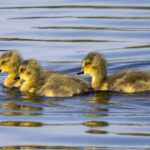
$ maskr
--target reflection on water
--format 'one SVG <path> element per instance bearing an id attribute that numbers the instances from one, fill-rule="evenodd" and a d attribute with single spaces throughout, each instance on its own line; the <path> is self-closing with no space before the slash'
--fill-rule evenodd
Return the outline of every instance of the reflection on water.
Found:
<path id="1" fill-rule="evenodd" d="M 85 122 L 84 125 L 90 127 L 92 127 L 90 130 L 86 131 L 86 133 L 95 134 L 107 134 L 107 131 L 100 130 L 96 128 L 97 129 L 92 129 L 92 128 L 99 127 L 105 127 L 109 125 L 107 122 L 99 121 L 88 121 L 90 122 Z"/>
<path id="2" fill-rule="evenodd" d="M 42 107 L 28 106 L 24 105 L 14 104 L 11 102 L 11 103 L 6 102 L 5 104 L 5 102 L 1 104 L 1 108 L 4 109 L 13 110 L 17 110 L 30 111 L 37 111 L 35 110 L 39 111 L 37 110 L 41 111 L 42 109 Z M 12 100 L 8 101 L 10 102 Z"/>
<path id="3" fill-rule="evenodd" d="M 5 150 L 10 149 L 45 149 L 60 150 L 96 150 L 100 149 L 97 147 L 81 147 L 83 148 L 79 147 L 73 147 L 59 146 L 3 146 L 5 147 L 0 147 L 2 149 L 7 149 Z"/>
<path id="4" fill-rule="evenodd" d="M 1 112 L 0 113 L 1 115 L 12 116 L 18 115 L 23 116 L 21 115 L 26 116 L 37 116 L 42 114 L 39 112 L 35 113 L 35 111 L 42 111 L 43 108 L 41 107 L 32 106 L 24 105 L 16 104 L 16 101 L 12 100 L 7 100 L 9 101 L 4 101 L 4 102 L 0 104 L 0 109 L 5 110 Z M 13 111 L 13 110 L 17 110 L 18 111 Z M 12 111 L 9 111 L 10 110 Z"/>
<path id="5" fill-rule="evenodd" d="M 88 130 L 90 131 L 86 131 L 86 133 L 95 134 L 107 134 L 107 131 L 97 130 Z"/>
<path id="6" fill-rule="evenodd" d="M 31 122 L 25 121 L 27 122 L 15 121 L 6 121 L 4 122 L 0 122 L 0 126 L 10 126 L 19 127 L 17 126 L 22 127 L 39 127 L 43 125 L 39 122 Z"/>
<path id="7" fill-rule="evenodd" d="M 57 1 L 53 0 L 37 0 L 36 3 L 32 1 L 18 1 L 14 0 L 13 3 L 2 0 L 0 7 L 1 21 L 0 26 L 1 30 L 0 35 L 0 55 L 6 51 L 11 50 L 18 50 L 22 55 L 23 59 L 35 58 L 41 62 L 41 66 L 45 69 L 51 69 L 73 74 L 80 70 L 81 66 L 81 60 L 86 56 L 88 52 L 95 51 L 100 52 L 105 56 L 108 61 L 108 75 L 124 70 L 132 69 L 141 70 L 150 70 L 150 58 L 149 51 L 150 45 L 149 41 L 150 37 L 150 2 L 147 0 L 138 1 L 138 0 L 115 1 L 111 0 L 106 1 L 104 0 L 82 0 L 78 1 L 70 0 Z M 145 149 L 150 147 L 150 130 L 149 126 L 150 114 L 150 92 L 130 94 L 107 92 L 94 92 L 84 93 L 78 96 L 66 98 L 56 98 L 40 97 L 30 94 L 23 94 L 16 89 L 12 89 L 4 88 L 2 84 L 7 74 L 0 74 L 0 149 L 56 149 L 89 150 L 104 149 L 108 150 L 117 149 Z M 81 76 L 90 82 L 90 77 Z"/>
<path id="8" fill-rule="evenodd" d="M 84 124 L 85 126 L 96 127 L 101 127 L 108 126 L 108 123 L 107 122 L 99 121 L 88 121 L 90 122 L 85 122 Z"/>

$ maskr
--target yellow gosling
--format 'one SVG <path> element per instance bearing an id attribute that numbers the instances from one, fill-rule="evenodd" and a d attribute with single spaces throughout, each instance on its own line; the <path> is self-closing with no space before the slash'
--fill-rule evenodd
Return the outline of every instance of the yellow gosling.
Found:
<path id="1" fill-rule="evenodd" d="M 59 72 L 54 73 L 53 71 L 45 71 L 45 74 L 41 73 L 41 69 L 39 63 L 35 60 L 28 60 L 22 62 L 19 69 L 19 73 L 20 79 L 24 80 L 23 84 L 21 85 L 20 90 L 24 92 L 28 92 L 33 93 L 40 96 L 56 97 L 71 96 L 79 94 L 81 92 L 87 91 L 91 89 L 90 84 L 86 81 L 82 79 L 75 76 Z"/>
<path id="2" fill-rule="evenodd" d="M 21 81 L 19 80 L 14 80 L 14 77 L 17 75 L 19 67 L 21 62 L 21 58 L 20 54 L 16 51 L 9 51 L 5 53 L 0 57 L 0 72 L 3 73 L 8 73 L 8 75 L 6 79 L 4 81 L 4 86 L 7 87 L 19 87 L 21 85 Z"/>
<path id="3" fill-rule="evenodd" d="M 92 76 L 92 88 L 96 90 L 107 90 L 106 79 L 107 71 L 106 64 L 105 60 L 103 56 L 97 53 L 89 53 L 89 55 L 83 60 L 82 67 L 83 70 L 77 74 L 84 74 L 82 73 Z"/>
<path id="4" fill-rule="evenodd" d="M 82 71 L 81 71 L 77 74 L 86 74 L 92 76 L 92 88 L 96 90 L 108 90 L 122 92 L 130 93 L 141 92 L 150 90 L 150 72 L 140 71 L 131 70 L 127 71 L 120 72 L 110 76 L 111 77 L 107 77 L 107 70 L 105 58 L 101 54 L 91 52 L 93 53 L 89 53 L 87 57 L 83 60 L 82 65 Z"/>
<path id="5" fill-rule="evenodd" d="M 0 72 L 3 73 L 8 73 L 8 77 L 4 80 L 4 86 L 7 87 L 11 88 L 14 87 L 20 87 L 23 81 L 18 79 L 19 80 L 14 80 L 15 77 L 18 73 L 20 65 L 22 61 L 20 54 L 16 51 L 9 51 L 5 53 L 0 57 Z M 43 70 L 42 71 L 42 76 L 45 77 L 48 75 L 56 73 L 54 74 L 61 74 L 57 71 Z"/>

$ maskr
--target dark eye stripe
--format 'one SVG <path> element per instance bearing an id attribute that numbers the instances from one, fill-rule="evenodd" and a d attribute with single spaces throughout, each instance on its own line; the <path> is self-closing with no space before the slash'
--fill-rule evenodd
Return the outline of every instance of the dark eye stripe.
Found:
<path id="1" fill-rule="evenodd" d="M 22 72 L 26 69 L 22 68 L 21 67 L 20 72 Z"/>
<path id="2" fill-rule="evenodd" d="M 1 65 L 2 64 L 4 64 L 8 61 L 2 61 Z"/>
<path id="3" fill-rule="evenodd" d="M 85 62 L 85 66 L 88 66 L 89 64 L 89 62 Z"/>

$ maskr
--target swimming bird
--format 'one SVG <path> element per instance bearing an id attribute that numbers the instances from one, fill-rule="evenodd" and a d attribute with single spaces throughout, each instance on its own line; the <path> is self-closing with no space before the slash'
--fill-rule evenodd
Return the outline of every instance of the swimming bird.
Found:
<path id="1" fill-rule="evenodd" d="M 19 68 L 19 76 L 15 76 L 17 77 L 15 79 L 19 78 L 23 80 L 25 80 L 24 81 L 20 88 L 20 91 L 26 92 L 33 93 L 39 96 L 58 97 L 71 96 L 79 94 L 81 92 L 87 91 L 91 89 L 91 87 L 89 83 L 87 81 L 75 76 L 59 72 L 60 73 L 55 73 L 47 71 L 46 70 L 44 75 L 42 75 L 40 66 L 38 62 L 35 60 L 31 59 L 22 62 Z"/>
<path id="2" fill-rule="evenodd" d="M 8 51 L 4 53 L 0 58 L 0 72 L 3 73 L 8 73 L 8 75 L 4 81 L 4 83 L 3 83 L 5 87 L 10 87 L 8 88 L 16 87 L 20 87 L 23 81 L 24 80 L 14 80 L 15 76 L 18 74 L 20 65 L 22 61 L 22 59 L 20 55 L 17 51 Z M 40 71 L 42 72 L 42 76 L 45 77 L 55 73 L 56 74 L 60 74 L 60 72 L 59 71 L 45 70 Z"/>
<path id="3" fill-rule="evenodd" d="M 14 80 L 14 77 L 18 74 L 18 70 L 22 59 L 21 58 L 20 54 L 16 51 L 9 51 L 5 53 L 0 57 L 0 72 L 3 73 L 8 73 L 8 75 L 4 81 L 4 86 L 7 87 L 19 87 L 21 85 L 21 81 L 19 80 Z"/>
<path id="4" fill-rule="evenodd" d="M 106 61 L 104 57 L 104 56 L 99 53 L 91 52 L 84 59 L 82 63 L 82 71 L 81 71 L 77 74 L 86 74 L 92 76 L 92 88 L 95 90 L 107 90 L 120 92 L 131 93 L 142 92 L 150 90 L 150 72 L 141 71 L 131 70 L 119 72 L 112 75 L 108 77 L 107 74 L 107 70 Z"/>

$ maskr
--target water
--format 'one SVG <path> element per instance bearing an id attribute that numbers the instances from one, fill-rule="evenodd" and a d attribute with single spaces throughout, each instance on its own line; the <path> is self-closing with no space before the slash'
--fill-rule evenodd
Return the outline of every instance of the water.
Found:
<path id="1" fill-rule="evenodd" d="M 38 0 L 34 1 L 28 0 L 18 0 L 8 1 L 0 0 L 0 55 L 7 50 L 18 50 L 22 55 L 23 59 L 36 58 L 41 64 L 42 68 L 62 71 L 67 73 L 76 74 L 81 68 L 81 61 L 89 52 L 96 51 L 102 53 L 106 58 L 108 62 L 108 73 L 109 75 L 119 71 L 130 69 L 143 70 L 150 70 L 150 56 L 149 52 L 150 44 L 150 0 L 115 0 L 117 1 L 109 0 L 56 0 Z M 107 150 L 118 149 L 143 149 L 150 148 L 150 93 L 131 94 L 111 93 L 103 92 L 86 94 L 68 98 L 53 98 L 37 97 L 30 95 L 24 95 L 16 90 L 10 90 L 2 87 L 2 83 L 7 74 L 0 74 L 0 148 L 7 149 L 83 149 L 91 150 L 92 149 L 103 149 Z M 90 77 L 86 76 L 81 77 L 88 79 L 90 82 Z"/>

